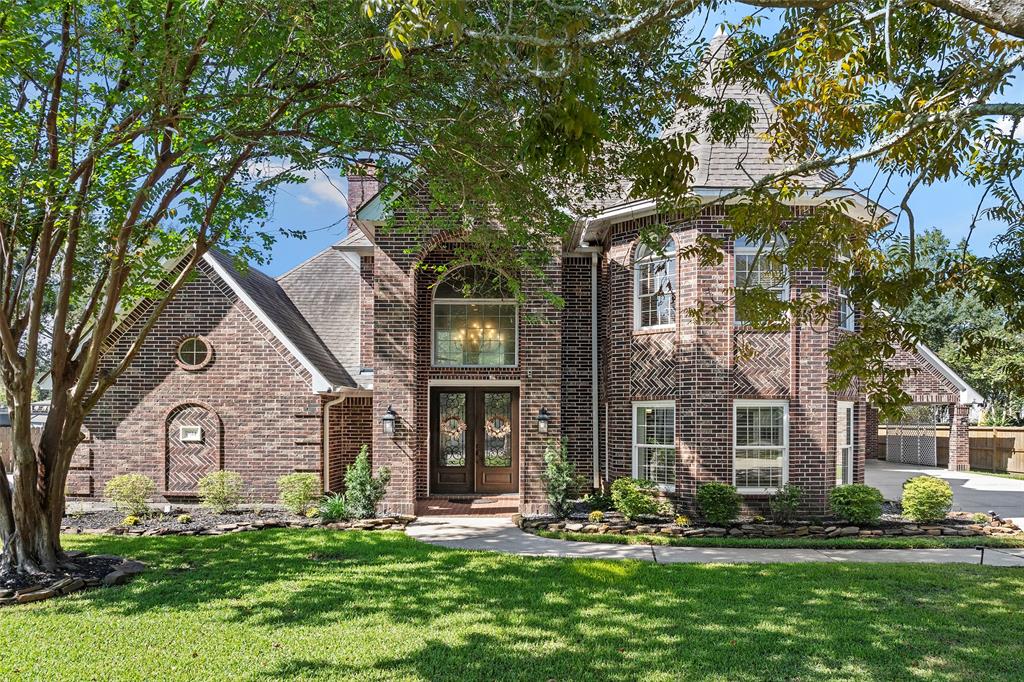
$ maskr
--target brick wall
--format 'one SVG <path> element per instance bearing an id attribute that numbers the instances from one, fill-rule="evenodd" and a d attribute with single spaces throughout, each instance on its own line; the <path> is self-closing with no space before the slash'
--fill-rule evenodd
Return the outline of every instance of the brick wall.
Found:
<path id="1" fill-rule="evenodd" d="M 171 302 L 131 367 L 105 395 L 87 420 L 90 456 L 70 474 L 69 489 L 79 496 L 100 496 L 107 480 L 114 475 L 137 471 L 156 481 L 161 499 L 179 498 L 170 492 L 190 492 L 198 475 L 219 467 L 241 473 L 252 498 L 275 500 L 277 477 L 296 471 L 321 472 L 320 399 L 311 391 L 309 375 L 204 262 L 193 281 Z M 176 347 L 184 337 L 202 334 L 213 347 L 213 360 L 199 371 L 189 371 L 175 364 Z M 187 451 L 173 439 L 189 414 L 206 426 L 203 447 Z M 102 364 L 108 368 L 123 354 L 134 335 L 130 331 L 114 343 Z M 170 490 L 184 484 L 187 491 Z"/>
<path id="2" fill-rule="evenodd" d="M 572 256 L 564 258 L 562 273 L 562 294 L 565 304 L 562 314 L 562 328 L 561 361 L 562 365 L 561 394 L 563 421 L 562 436 L 568 439 L 568 453 L 578 475 L 590 485 L 593 478 L 592 387 L 591 298 L 591 257 Z"/>
<path id="3" fill-rule="evenodd" d="M 328 432 L 326 440 L 328 467 L 328 491 L 344 492 L 344 479 L 346 470 L 355 460 L 362 446 L 371 444 L 374 424 L 372 396 L 360 397 L 345 397 L 339 402 L 326 398 L 328 414 Z"/>

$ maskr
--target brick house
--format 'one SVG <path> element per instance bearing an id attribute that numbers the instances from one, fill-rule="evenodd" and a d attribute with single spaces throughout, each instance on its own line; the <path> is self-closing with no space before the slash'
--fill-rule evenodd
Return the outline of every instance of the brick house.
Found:
<path id="1" fill-rule="evenodd" d="M 219 468 L 241 472 L 254 498 L 274 499 L 276 477 L 294 471 L 316 472 L 327 490 L 341 490 L 344 470 L 364 443 L 371 446 L 373 466 L 390 468 L 393 477 L 384 504 L 391 512 L 412 513 L 427 499 L 497 495 L 525 514 L 547 509 L 542 479 L 544 448 L 564 437 L 578 473 L 596 489 L 623 475 L 652 479 L 682 508 L 693 508 L 697 485 L 713 480 L 736 484 L 750 508 L 763 507 L 769 493 L 788 481 L 802 487 L 808 512 L 824 511 L 828 492 L 839 483 L 863 482 L 865 454 L 872 451 L 878 419 L 858 392 L 830 389 L 827 352 L 845 334 L 857 333 L 857 313 L 821 272 L 792 272 L 780 282 L 757 255 L 759 246 L 732 239 L 715 198 L 781 166 L 770 158 L 763 135 L 772 116 L 767 96 L 727 88 L 723 95 L 750 101 L 758 115 L 753 131 L 729 146 L 698 139 L 693 193 L 707 205 L 696 218 L 660 214 L 654 203 L 613 192 L 546 265 L 546 281 L 526 279 L 521 303 L 505 293 L 495 273 L 463 267 L 438 280 L 429 267 L 449 261 L 460 236 L 439 231 L 384 230 L 384 221 L 414 222 L 390 212 L 372 176 L 349 176 L 349 202 L 354 211 L 347 238 L 275 280 L 253 269 L 242 272 L 220 254 L 207 255 L 195 280 L 173 301 L 134 364 L 87 419 L 87 437 L 74 461 L 68 490 L 76 497 L 98 496 L 109 476 L 133 470 L 152 476 L 166 500 L 194 500 L 198 478 Z M 745 326 L 730 294 L 735 284 L 755 281 L 788 298 L 814 287 L 834 305 L 834 324 L 825 330 L 794 323 L 785 331 L 761 332 Z M 926 348 L 894 360 L 916 371 L 906 385 L 917 402 L 953 405 L 950 467 L 966 467 L 967 405 L 977 396 Z M 701 234 L 715 235 L 725 246 L 721 265 L 703 266 L 680 255 Z M 815 204 L 833 197 L 823 177 L 804 180 L 817 194 L 793 201 L 793 212 L 813 211 Z M 662 250 L 649 250 L 637 240 L 643 226 L 657 222 L 672 226 Z M 703 302 L 713 311 L 698 322 L 684 311 Z M 111 343 L 113 363 L 131 333 Z M 874 207 L 855 196 L 852 210 L 866 213 Z M 566 305 L 555 308 L 543 292 L 559 293 Z"/>

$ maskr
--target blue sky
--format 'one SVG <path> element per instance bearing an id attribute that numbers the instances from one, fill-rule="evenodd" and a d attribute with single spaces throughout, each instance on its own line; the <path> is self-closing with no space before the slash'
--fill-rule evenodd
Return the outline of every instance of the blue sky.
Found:
<path id="1" fill-rule="evenodd" d="M 281 274 L 344 237 L 346 233 L 345 181 L 334 171 L 317 173 L 305 184 L 284 186 L 278 190 L 269 224 L 271 229 L 304 230 L 305 239 L 280 237 L 269 254 L 269 263 L 261 268 L 273 277 Z M 966 235 L 982 192 L 961 181 L 954 180 L 916 189 L 910 203 L 919 230 L 935 227 L 940 229 L 955 243 Z M 999 233 L 999 226 L 980 220 L 971 242 L 972 250 L 981 253 L 989 252 L 991 240 Z M 724 13 L 713 15 L 700 28 L 708 39 L 722 19 L 737 19 L 750 9 L 734 6 Z M 897 205 L 902 195 L 905 183 L 896 183 L 880 200 L 886 206 Z M 1018 79 L 1006 92 L 1003 99 L 1017 101 L 1024 96 L 1024 84 Z M 871 168 L 861 168 L 853 179 L 855 183 L 866 184 L 871 181 Z"/>

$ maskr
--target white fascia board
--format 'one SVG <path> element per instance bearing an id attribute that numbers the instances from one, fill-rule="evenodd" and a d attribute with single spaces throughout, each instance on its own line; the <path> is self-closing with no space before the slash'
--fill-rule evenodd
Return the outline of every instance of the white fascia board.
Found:
<path id="1" fill-rule="evenodd" d="M 312 376 L 312 390 L 318 393 L 332 391 L 334 388 L 320 372 L 253 300 L 230 275 L 210 254 L 206 252 L 204 259 L 241 300 L 271 332 L 274 336 Z"/>
<path id="2" fill-rule="evenodd" d="M 917 347 L 918 352 L 946 378 L 956 386 L 960 392 L 960 404 L 979 405 L 986 403 L 986 399 L 976 391 L 935 353 L 923 343 L 919 343 Z"/>
<path id="3" fill-rule="evenodd" d="M 594 242 L 598 234 L 607 225 L 627 220 L 640 218 L 655 214 L 659 211 L 656 200 L 644 199 L 618 205 L 588 219 L 581 234 L 581 242 Z M 854 190 L 834 189 L 823 192 L 809 191 L 785 203 L 795 206 L 813 206 L 844 199 L 851 199 L 854 205 L 850 213 L 853 217 L 864 220 L 875 217 L 871 211 L 873 203 Z M 693 189 L 692 196 L 699 198 L 704 203 L 711 203 L 720 198 L 737 190 L 737 188 L 698 187 Z M 888 209 L 881 208 L 881 214 L 891 220 L 895 217 Z M 742 203 L 745 199 L 741 195 L 726 203 Z"/>

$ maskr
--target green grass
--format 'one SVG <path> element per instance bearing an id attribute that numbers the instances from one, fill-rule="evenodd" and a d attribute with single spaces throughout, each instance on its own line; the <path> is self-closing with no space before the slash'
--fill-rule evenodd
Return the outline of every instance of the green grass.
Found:
<path id="1" fill-rule="evenodd" d="M 451 550 L 423 545 L 401 534 L 279 530 L 214 537 L 115 538 L 76 536 L 66 539 L 70 548 L 135 557 L 151 568 L 126 587 L 88 591 L 62 599 L 0 611 L 0 680 L 278 680 L 282 679 L 549 680 L 787 680 L 1019 680 L 1023 655 L 1024 571 L 964 565 L 791 564 L 763 565 L 658 565 L 644 562 L 543 559 Z"/>
<path id="2" fill-rule="evenodd" d="M 761 548 L 878 549 L 911 549 L 985 546 L 999 548 L 1024 548 L 1024 533 L 1011 536 L 983 536 L 973 537 L 943 536 L 875 537 L 844 537 L 815 539 L 804 538 L 671 537 L 658 534 L 642 534 L 632 535 L 588 533 L 561 531 L 537 530 L 532 532 L 543 537 L 573 541 L 621 544 L 643 544 L 663 546 Z"/>
<path id="3" fill-rule="evenodd" d="M 971 473 L 975 473 L 990 476 L 1019 480 L 1024 480 L 1024 474 L 1018 473 L 1001 473 L 977 470 L 971 470 Z"/>

